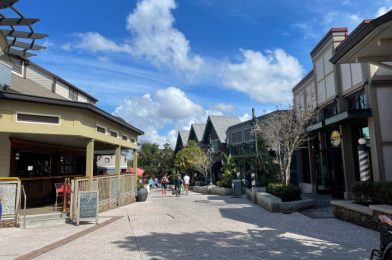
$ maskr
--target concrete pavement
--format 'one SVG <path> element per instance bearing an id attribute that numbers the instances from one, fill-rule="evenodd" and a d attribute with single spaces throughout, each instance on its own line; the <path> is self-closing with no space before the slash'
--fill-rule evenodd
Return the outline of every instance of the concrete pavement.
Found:
<path id="1" fill-rule="evenodd" d="M 322 219 L 313 219 L 299 213 L 288 214 L 270 213 L 242 198 L 235 198 L 191 193 L 186 196 L 161 198 L 159 191 L 153 190 L 145 203 L 136 203 L 101 214 L 101 222 L 112 220 L 110 224 L 99 226 L 95 230 L 90 229 L 95 224 L 85 224 L 80 226 L 64 225 L 26 229 L 0 229 L 0 259 L 14 259 L 19 257 L 43 259 L 241 259 L 368 259 L 372 248 L 378 247 L 379 236 L 377 232 L 332 218 Z"/>

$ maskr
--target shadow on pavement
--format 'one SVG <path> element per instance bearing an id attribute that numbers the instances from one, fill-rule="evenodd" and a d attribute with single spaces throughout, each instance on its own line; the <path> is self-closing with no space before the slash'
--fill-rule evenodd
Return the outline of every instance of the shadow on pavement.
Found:
<path id="1" fill-rule="evenodd" d="M 200 232 L 175 234 L 167 233 L 152 233 L 148 235 L 140 236 L 136 237 L 137 244 L 134 237 L 127 237 L 126 239 L 112 242 L 120 248 L 132 251 L 140 251 L 143 257 L 147 257 L 150 259 L 196 259 L 204 258 L 213 259 L 291 259 L 295 258 L 304 259 L 360 259 L 368 255 L 369 251 L 362 249 L 352 249 L 348 250 L 337 244 L 321 240 L 293 234 L 286 232 L 282 233 L 277 230 L 268 228 L 261 229 L 248 229 L 247 233 L 239 232 Z"/>

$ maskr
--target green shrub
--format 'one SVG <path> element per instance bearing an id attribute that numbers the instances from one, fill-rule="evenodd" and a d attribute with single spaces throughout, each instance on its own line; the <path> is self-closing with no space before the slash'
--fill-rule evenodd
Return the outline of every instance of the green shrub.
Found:
<path id="1" fill-rule="evenodd" d="M 354 183 L 352 187 L 352 191 L 354 195 L 354 198 L 357 203 L 364 204 L 374 203 L 375 199 L 374 194 L 375 196 L 374 187 L 374 183 L 369 181 L 365 181 L 367 182 L 358 182 Z"/>
<path id="2" fill-rule="evenodd" d="M 232 187 L 232 174 L 230 173 L 226 173 L 224 174 L 223 174 L 221 179 L 218 181 L 217 182 L 217 186 L 221 187 L 230 188 Z"/>
<path id="3" fill-rule="evenodd" d="M 392 182 L 375 182 L 367 181 L 365 182 L 357 182 L 353 184 L 352 189 L 354 196 L 355 202 L 363 204 L 388 204 L 392 205 Z"/>
<path id="4" fill-rule="evenodd" d="M 301 190 L 299 187 L 289 184 L 291 185 L 284 185 L 281 183 L 269 183 L 267 187 L 267 192 L 277 197 L 281 198 L 282 202 L 285 202 L 299 200 L 301 199 Z"/>

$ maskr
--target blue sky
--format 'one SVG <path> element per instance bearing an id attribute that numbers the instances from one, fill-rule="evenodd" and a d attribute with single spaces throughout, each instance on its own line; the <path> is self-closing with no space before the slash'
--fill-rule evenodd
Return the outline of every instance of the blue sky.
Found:
<path id="1" fill-rule="evenodd" d="M 244 119 L 248 118 L 253 106 L 258 115 L 288 105 L 291 101 L 291 89 L 312 67 L 309 53 L 330 27 L 348 27 L 351 32 L 364 18 L 374 18 L 390 9 L 392 5 L 392 0 L 340 0 L 300 0 L 296 1 L 282 0 L 120 0 L 113 1 L 93 0 L 79 0 L 57 1 L 49 0 L 31 1 L 23 0 L 15 5 L 28 17 L 37 17 L 42 20 L 34 26 L 36 31 L 49 34 L 48 39 L 41 41 L 48 49 L 38 52 L 33 61 L 59 75 L 99 99 L 98 107 L 120 116 L 147 133 L 142 139 L 161 144 L 165 142 L 174 143 L 177 129 L 188 129 L 191 123 L 205 122 L 208 114 L 234 115 Z"/>

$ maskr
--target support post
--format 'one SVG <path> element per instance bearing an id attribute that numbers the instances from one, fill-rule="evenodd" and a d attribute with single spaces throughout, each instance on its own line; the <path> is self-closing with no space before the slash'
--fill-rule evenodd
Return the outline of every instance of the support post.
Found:
<path id="1" fill-rule="evenodd" d="M 134 191 L 136 192 L 137 188 L 137 175 L 138 159 L 138 153 L 137 149 L 134 149 L 133 152 L 133 167 L 135 175 L 135 179 L 134 183 L 135 183 Z"/>
<path id="2" fill-rule="evenodd" d="M 89 189 L 92 190 L 93 171 L 94 167 L 94 139 L 89 139 L 91 140 L 88 140 L 86 148 L 86 177 L 90 178 L 89 179 Z"/>
<path id="3" fill-rule="evenodd" d="M 119 204 L 120 190 L 121 190 L 120 187 L 121 183 L 120 182 L 120 175 L 121 171 L 120 167 L 121 157 L 121 146 L 117 146 L 115 150 L 115 171 L 117 179 L 117 200 Z"/>

